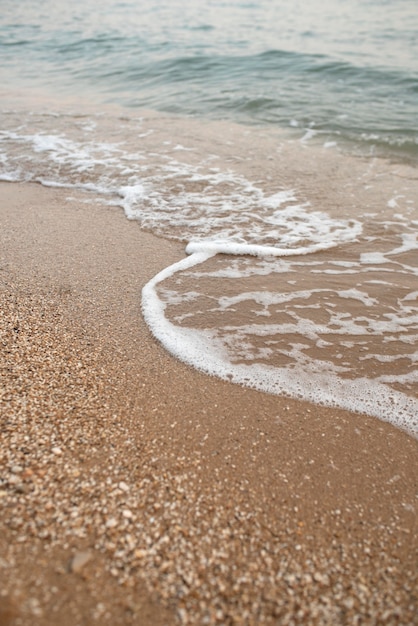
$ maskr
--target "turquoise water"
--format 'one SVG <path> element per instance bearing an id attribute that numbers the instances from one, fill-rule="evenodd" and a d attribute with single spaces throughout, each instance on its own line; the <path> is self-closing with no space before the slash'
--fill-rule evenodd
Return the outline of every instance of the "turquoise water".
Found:
<path id="1" fill-rule="evenodd" d="M 238 0 L 157 0 L 147 2 L 108 0 L 87 0 L 75 3 L 40 0 L 3 0 L 0 21 L 0 77 L 3 85 L 44 89 L 56 95 L 80 94 L 97 102 L 116 103 L 135 109 L 146 108 L 180 114 L 294 128 L 311 128 L 367 146 L 387 146 L 414 158 L 418 150 L 418 10 L 416 0 L 348 0 L 344 1 L 260 0 L 253 2 Z"/>

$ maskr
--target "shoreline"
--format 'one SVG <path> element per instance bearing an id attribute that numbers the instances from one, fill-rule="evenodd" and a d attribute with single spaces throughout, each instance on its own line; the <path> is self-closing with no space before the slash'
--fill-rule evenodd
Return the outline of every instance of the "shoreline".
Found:
<path id="1" fill-rule="evenodd" d="M 234 134 L 250 133 L 256 129 L 264 138 L 275 136 L 278 142 L 284 140 L 292 143 L 304 149 L 308 146 L 322 153 L 336 149 L 339 155 L 356 160 L 373 158 L 386 163 L 416 170 L 418 163 L 418 154 L 411 148 L 405 149 L 400 145 L 383 143 L 376 139 L 370 143 L 363 144 L 358 137 L 354 137 L 349 133 L 342 135 L 331 129 L 317 129 L 308 124 L 299 124 L 277 125 L 266 121 L 245 119 L 233 120 L 227 116 L 221 117 L 207 115 L 195 116 L 188 114 L 145 106 L 129 106 L 124 103 L 98 97 L 84 91 L 75 95 L 68 93 L 52 93 L 45 88 L 23 86 L 4 89 L 0 85 L 0 99 L 3 105 L 2 112 L 6 114 L 53 116 L 60 115 L 82 118 L 90 116 L 112 116 L 118 120 L 129 119 L 164 120 L 169 119 L 174 131 L 185 124 L 210 126 L 219 125 L 221 132 L 232 127 L 236 129 Z M 196 131 L 191 127 L 192 133 Z"/>
<path id="2" fill-rule="evenodd" d="M 118 209 L 67 201 L 68 191 L 32 184 L 0 183 L 1 203 L 2 384 L 2 518 L 0 578 L 3 590 L 0 623 L 9 624 L 131 624 L 227 624 L 292 623 L 325 624 L 380 623 L 418 624 L 418 543 L 416 530 L 418 441 L 378 419 L 257 392 L 209 377 L 175 360 L 154 340 L 141 315 L 140 290 L 158 271 L 183 257 L 183 246 L 143 232 Z"/>

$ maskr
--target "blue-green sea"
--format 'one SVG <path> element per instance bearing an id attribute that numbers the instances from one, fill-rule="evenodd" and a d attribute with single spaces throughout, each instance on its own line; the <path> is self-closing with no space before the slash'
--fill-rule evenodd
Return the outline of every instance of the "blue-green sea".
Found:
<path id="1" fill-rule="evenodd" d="M 0 23 L 0 77 L 4 88 L 17 86 L 41 88 L 62 95 L 75 94 L 103 102 L 115 102 L 132 109 L 146 108 L 179 114 L 285 127 L 309 127 L 370 145 L 390 145 L 415 156 L 418 145 L 418 6 L 415 0 L 259 0 L 147 0 L 84 0 L 80 2 L 66 2 L 58 0 L 2 0 Z"/>

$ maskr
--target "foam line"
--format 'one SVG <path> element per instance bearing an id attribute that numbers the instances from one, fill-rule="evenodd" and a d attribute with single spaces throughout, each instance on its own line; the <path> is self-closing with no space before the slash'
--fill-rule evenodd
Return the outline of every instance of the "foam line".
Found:
<path id="1" fill-rule="evenodd" d="M 305 255 L 320 251 L 327 250 L 338 246 L 340 242 L 325 242 L 297 248 L 281 248 L 274 246 L 266 246 L 254 244 L 249 244 L 219 241 L 202 241 L 200 242 L 190 242 L 186 247 L 186 253 L 190 255 L 198 253 L 206 253 L 210 256 L 218 254 L 227 254 L 239 256 L 248 255 L 262 257 L 270 256 L 277 257 Z"/>
<path id="2" fill-rule="evenodd" d="M 252 246 L 216 243 L 206 244 L 188 244 L 187 249 L 191 255 L 161 271 L 145 285 L 142 291 L 142 309 L 145 320 L 153 334 L 172 355 L 201 371 L 219 378 L 272 394 L 288 396 L 326 406 L 332 406 L 376 417 L 408 432 L 418 438 L 418 401 L 379 382 L 361 378 L 353 380 L 345 380 L 329 372 L 322 373 L 293 369 L 275 368 L 260 364 L 240 365 L 229 363 L 225 348 L 214 331 L 182 328 L 171 323 L 165 316 L 166 305 L 159 298 L 156 289 L 159 283 L 172 276 L 179 271 L 186 270 L 207 260 L 219 252 L 238 254 L 238 249 L 260 253 L 270 254 L 269 249 L 261 246 Z M 293 254 L 303 254 L 298 250 L 292 250 Z"/>

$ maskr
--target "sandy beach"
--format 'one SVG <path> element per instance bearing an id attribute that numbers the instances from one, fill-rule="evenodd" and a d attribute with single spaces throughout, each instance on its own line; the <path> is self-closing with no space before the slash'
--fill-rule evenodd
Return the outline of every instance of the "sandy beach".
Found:
<path id="1" fill-rule="evenodd" d="M 0 626 L 30 626 L 220 624 L 351 624 L 418 624 L 418 545 L 417 522 L 418 442 L 405 433 L 376 419 L 260 393 L 208 377 L 175 360 L 153 338 L 141 316 L 141 288 L 160 270 L 184 256 L 184 247 L 143 232 L 118 209 L 66 199 L 75 193 L 31 184 L 0 184 L 0 329 L 1 339 Z"/>

